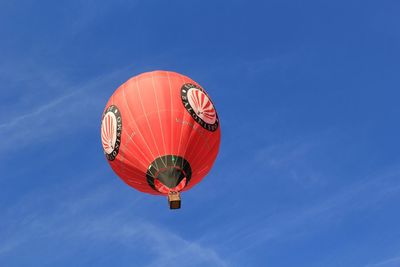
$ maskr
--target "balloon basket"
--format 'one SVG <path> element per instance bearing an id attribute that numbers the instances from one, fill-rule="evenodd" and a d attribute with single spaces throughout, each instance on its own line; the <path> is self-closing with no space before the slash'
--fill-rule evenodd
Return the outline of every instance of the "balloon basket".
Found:
<path id="1" fill-rule="evenodd" d="M 169 192 L 168 197 L 168 201 L 170 209 L 180 209 L 181 205 L 181 201 L 180 194 L 179 192 Z"/>

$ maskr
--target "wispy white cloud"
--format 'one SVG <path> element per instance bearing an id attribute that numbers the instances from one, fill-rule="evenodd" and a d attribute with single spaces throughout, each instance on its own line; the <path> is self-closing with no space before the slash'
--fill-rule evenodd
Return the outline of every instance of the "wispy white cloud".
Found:
<path id="1" fill-rule="evenodd" d="M 12 118 L 8 121 L 1 124 L 0 125 L 0 132 L 5 131 L 8 129 L 13 128 L 18 125 L 23 125 L 27 123 L 27 121 L 34 121 L 37 117 L 41 117 L 46 112 L 62 105 L 63 103 L 72 98 L 78 94 L 78 92 L 76 92 L 69 94 L 65 95 L 53 100 L 52 101 L 41 106 L 24 114 L 20 114 L 18 117 Z"/>
<path id="2" fill-rule="evenodd" d="M 400 257 L 394 257 L 392 258 L 386 259 L 382 261 L 377 263 L 371 264 L 366 265 L 365 267 L 396 267 L 400 266 Z"/>
<path id="3" fill-rule="evenodd" d="M 139 204 L 141 200 L 140 196 L 115 206 L 113 202 L 117 197 L 108 184 L 95 187 L 84 193 L 88 180 L 66 191 L 56 190 L 55 191 L 47 190 L 41 193 L 36 192 L 24 198 L 20 202 L 9 208 L 5 215 L 6 220 L 0 221 L 0 263 L 16 253 L 24 253 L 28 250 L 37 254 L 33 259 L 46 264 L 71 258 L 82 249 L 86 249 L 87 242 L 106 247 L 110 244 L 118 244 L 119 250 L 124 249 L 132 252 L 132 258 L 138 257 L 140 252 L 142 261 L 148 255 L 146 263 L 134 265 L 151 267 L 176 264 L 178 261 L 180 266 L 232 266 L 210 246 L 201 243 L 195 240 L 190 240 L 181 236 L 178 231 L 164 227 L 149 219 L 142 219 L 143 210 Z M 99 257 L 95 246 L 92 252 L 86 252 L 84 258 Z M 36 246 L 45 240 L 47 246 L 51 246 L 47 252 L 41 250 Z M 57 247 L 58 243 L 63 243 L 63 250 L 58 252 Z"/>
<path id="4" fill-rule="evenodd" d="M 342 190 L 332 193 L 321 199 L 316 199 L 312 205 L 308 205 L 284 211 L 275 212 L 261 218 L 253 218 L 253 223 L 249 224 L 247 219 L 244 225 L 240 223 L 225 228 L 226 231 L 230 233 L 230 237 L 224 241 L 228 244 L 240 240 L 242 244 L 247 244 L 240 247 L 240 253 L 244 253 L 250 249 L 277 240 L 283 241 L 311 235 L 333 224 L 338 224 L 354 211 L 360 211 L 373 208 L 380 203 L 398 195 L 400 191 L 400 184 L 397 179 L 400 175 L 400 171 L 399 167 L 395 166 L 392 168 L 370 176 L 351 184 Z"/>
<path id="5" fill-rule="evenodd" d="M 325 158 L 321 156 L 322 151 L 330 151 L 340 135 L 336 128 L 329 128 L 324 130 L 302 135 L 294 136 L 284 139 L 278 138 L 281 140 L 259 148 L 254 152 L 254 156 L 249 163 L 253 164 L 255 163 L 266 171 L 275 175 L 279 175 L 279 178 L 287 180 L 302 188 L 325 185 L 331 177 L 326 169 L 320 167 L 320 162 Z M 272 139 L 278 139 L 275 137 Z"/>
<path id="6" fill-rule="evenodd" d="M 120 75 L 126 71 L 126 69 L 121 69 L 108 74 L 93 78 L 82 84 L 74 85 L 65 81 L 60 77 L 58 82 L 51 82 L 52 86 L 56 86 L 59 95 L 46 100 L 39 96 L 30 100 L 29 105 L 19 106 L 18 105 L 8 106 L 9 112 L 15 115 L 4 118 L 0 121 L 0 146 L 6 151 L 11 149 L 14 151 L 27 145 L 40 143 L 42 141 L 61 136 L 65 133 L 70 133 L 82 127 L 92 126 L 99 123 L 103 107 L 116 86 Z M 109 88 L 109 90 L 101 90 L 100 94 L 98 88 Z M 38 72 L 39 80 L 45 79 Z M 51 85 L 47 84 L 49 91 Z M 52 80 L 58 80 L 54 76 Z M 22 86 L 25 82 L 20 81 Z"/>

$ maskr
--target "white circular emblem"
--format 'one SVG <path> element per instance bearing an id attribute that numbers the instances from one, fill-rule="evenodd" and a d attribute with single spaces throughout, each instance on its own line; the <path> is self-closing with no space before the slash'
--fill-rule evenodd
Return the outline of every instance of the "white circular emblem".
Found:
<path id="1" fill-rule="evenodd" d="M 199 124 L 205 129 L 213 132 L 218 129 L 219 121 L 217 113 L 213 104 L 211 100 L 208 96 L 206 92 L 199 86 L 191 83 L 185 83 L 181 88 L 181 97 L 182 103 L 184 107 L 194 120 Z"/>
<path id="2" fill-rule="evenodd" d="M 117 106 L 111 104 L 105 111 L 103 115 L 101 126 L 101 140 L 105 155 L 108 160 L 113 161 L 117 157 L 121 143 L 122 125 L 122 120 L 120 112 Z"/>
<path id="3" fill-rule="evenodd" d="M 117 138 L 117 119 L 114 113 L 110 111 L 105 114 L 105 115 L 102 121 L 101 132 L 102 142 L 103 148 L 106 154 L 111 154 L 114 150 Z"/>
<path id="4" fill-rule="evenodd" d="M 201 118 L 202 120 L 208 124 L 214 124 L 216 121 L 216 112 L 212 103 L 207 95 L 202 91 L 196 88 L 191 88 L 191 90 L 188 90 L 187 96 L 189 104 L 193 109 L 197 116 Z"/>

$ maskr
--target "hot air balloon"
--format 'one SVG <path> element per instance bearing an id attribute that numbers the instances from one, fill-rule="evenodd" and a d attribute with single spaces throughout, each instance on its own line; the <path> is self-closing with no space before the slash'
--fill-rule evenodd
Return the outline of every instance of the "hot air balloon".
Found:
<path id="1" fill-rule="evenodd" d="M 168 196 L 169 205 L 171 209 L 178 209 L 181 205 L 180 192 L 188 190 L 201 181 L 210 170 L 217 156 L 220 142 L 220 134 L 219 119 L 213 103 L 204 89 L 197 83 L 191 79 L 175 72 L 165 71 L 154 71 L 141 74 L 130 79 L 121 85 L 110 98 L 103 113 L 101 125 L 101 140 L 105 156 L 113 171 L 128 185 L 144 193 Z"/>

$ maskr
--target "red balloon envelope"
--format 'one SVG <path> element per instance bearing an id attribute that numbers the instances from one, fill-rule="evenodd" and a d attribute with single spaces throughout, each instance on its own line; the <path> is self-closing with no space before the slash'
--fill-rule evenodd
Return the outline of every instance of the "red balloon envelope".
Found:
<path id="1" fill-rule="evenodd" d="M 210 98 L 202 87 L 190 78 L 174 72 L 162 71 L 155 71 L 146 73 L 133 77 L 119 87 L 110 98 L 103 114 L 101 129 L 101 136 L 104 152 L 109 163 L 118 176 L 131 186 L 142 192 L 159 195 L 172 195 L 189 189 L 198 183 L 209 172 L 218 153 L 220 141 L 220 131 L 218 115 Z"/>

